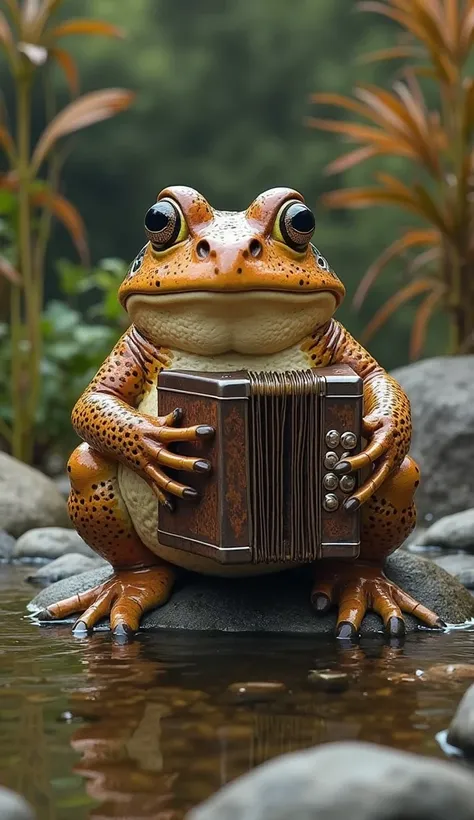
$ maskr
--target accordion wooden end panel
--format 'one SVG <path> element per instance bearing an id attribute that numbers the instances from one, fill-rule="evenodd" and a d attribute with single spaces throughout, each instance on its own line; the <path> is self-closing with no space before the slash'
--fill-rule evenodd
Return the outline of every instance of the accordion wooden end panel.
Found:
<path id="1" fill-rule="evenodd" d="M 177 407 L 184 409 L 184 425 L 211 424 L 216 430 L 213 440 L 175 444 L 174 448 L 179 454 L 204 457 L 212 463 L 212 474 L 201 475 L 168 471 L 179 480 L 195 487 L 201 496 L 198 501 L 178 500 L 173 512 L 159 507 L 158 539 L 163 545 L 185 550 L 225 563 L 308 563 L 323 558 L 357 558 L 360 547 L 360 512 L 345 512 L 342 502 L 356 489 L 357 476 L 337 477 L 332 469 L 344 454 L 360 452 L 363 405 L 363 381 L 347 366 L 335 366 L 302 371 L 217 373 L 163 370 L 158 379 L 158 414 L 163 416 Z"/>

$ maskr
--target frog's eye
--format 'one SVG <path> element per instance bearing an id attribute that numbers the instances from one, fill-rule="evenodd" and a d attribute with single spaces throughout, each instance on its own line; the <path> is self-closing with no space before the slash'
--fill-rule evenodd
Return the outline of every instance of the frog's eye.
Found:
<path id="1" fill-rule="evenodd" d="M 146 213 L 144 222 L 145 226 L 145 232 L 154 249 L 158 251 L 163 251 L 184 240 L 188 235 L 188 227 L 179 206 L 173 201 L 166 198 L 155 203 Z"/>
<path id="2" fill-rule="evenodd" d="M 313 213 L 306 205 L 299 201 L 292 201 L 284 204 L 280 210 L 275 221 L 272 235 L 277 240 L 283 242 L 295 251 L 303 252 L 307 249 L 315 229 L 315 218 Z"/>

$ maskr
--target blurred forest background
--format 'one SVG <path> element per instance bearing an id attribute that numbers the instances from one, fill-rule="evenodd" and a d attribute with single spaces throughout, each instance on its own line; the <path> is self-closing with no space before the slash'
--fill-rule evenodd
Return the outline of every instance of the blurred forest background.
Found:
<path id="1" fill-rule="evenodd" d="M 78 208 L 86 224 L 93 267 L 106 258 L 101 281 L 113 282 L 113 294 L 97 291 L 94 269 L 86 286 L 83 268 L 76 268 L 77 256 L 66 231 L 56 223 L 48 252 L 45 297 L 50 306 L 51 346 L 45 328 L 45 351 L 51 354 L 44 367 L 46 397 L 40 423 L 65 428 L 64 413 L 55 420 L 55 394 L 66 408 L 76 399 L 83 381 L 92 374 L 111 339 L 98 331 L 98 303 L 102 322 L 117 336 L 118 309 L 115 305 L 115 284 L 144 242 L 143 215 L 161 189 L 170 184 L 187 184 L 198 188 L 216 208 L 242 209 L 263 189 L 286 184 L 301 191 L 317 216 L 315 242 L 345 283 L 349 294 L 338 316 L 356 337 L 403 277 L 403 260 L 396 260 L 379 279 L 358 314 L 351 307 L 351 297 L 369 265 L 412 219 L 390 207 L 358 211 L 325 209 L 318 200 L 326 190 L 367 183 L 368 165 L 357 167 L 336 178 L 325 177 L 324 167 L 343 152 L 340 137 L 308 127 L 307 118 L 322 113 L 310 100 L 311 94 L 322 91 L 349 94 L 355 83 L 371 83 L 390 88 L 400 64 L 394 61 L 364 65 L 363 54 L 392 45 L 398 27 L 380 16 L 355 13 L 355 0 L 207 0 L 64 0 L 57 17 L 97 17 L 124 28 L 124 40 L 95 37 L 68 38 L 67 46 L 79 65 L 82 93 L 109 86 L 134 90 L 137 96 L 129 109 L 72 137 L 60 191 Z M 387 369 L 406 363 L 414 305 L 399 310 L 369 345 L 372 352 Z M 74 334 L 76 325 L 89 340 L 87 363 L 74 381 Z M 446 352 L 444 325 L 433 321 L 424 355 Z M 0 63 L 1 89 L 7 111 L 15 109 L 5 62 Z M 36 139 L 45 124 L 43 100 L 34 97 L 33 135 Z M 53 70 L 60 108 L 71 99 L 61 71 Z M 403 160 L 372 161 L 396 173 L 410 172 Z M 81 294 L 73 283 L 82 277 Z M 59 356 L 60 377 L 54 368 Z M 90 330 L 83 328 L 88 316 Z"/>

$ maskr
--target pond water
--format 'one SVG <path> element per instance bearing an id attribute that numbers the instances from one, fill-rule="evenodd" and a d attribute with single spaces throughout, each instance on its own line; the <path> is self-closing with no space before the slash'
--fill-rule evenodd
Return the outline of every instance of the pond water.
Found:
<path id="1" fill-rule="evenodd" d="M 22 793 L 36 809 L 38 820 L 104 820 L 111 817 L 126 820 L 181 820 L 188 810 L 232 779 L 273 756 L 328 741 L 356 738 L 444 758 L 436 735 L 447 727 L 470 680 L 455 680 L 426 671 L 438 664 L 474 663 L 474 631 L 456 631 L 446 634 L 420 633 L 408 638 L 402 646 L 374 638 L 363 641 L 358 647 L 321 639 L 160 633 L 139 635 L 133 644 L 119 645 L 105 631 L 86 638 L 73 638 L 69 625 L 39 627 L 23 616 L 33 588 L 25 583 L 26 569 L 1 566 L 0 571 L 0 604 L 2 631 L 0 642 L 0 783 Z M 280 681 L 287 689 L 264 702 L 244 700 L 227 688 L 235 682 Z M 347 672 L 349 685 L 345 692 L 323 692 L 308 683 L 309 670 L 329 669 Z"/>

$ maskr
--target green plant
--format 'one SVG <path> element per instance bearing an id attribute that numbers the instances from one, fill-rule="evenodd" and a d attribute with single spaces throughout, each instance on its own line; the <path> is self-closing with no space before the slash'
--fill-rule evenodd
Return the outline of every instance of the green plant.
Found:
<path id="1" fill-rule="evenodd" d="M 49 71 L 56 64 L 64 74 L 72 95 L 76 96 L 79 88 L 78 69 L 71 55 L 59 45 L 64 37 L 75 35 L 102 35 L 118 37 L 123 33 L 109 22 L 85 19 L 63 20 L 55 25 L 53 19 L 64 0 L 4 0 L 6 14 L 0 11 L 0 42 L 6 55 L 14 88 L 16 123 L 14 131 L 10 130 L 5 111 L 0 112 L 0 144 L 8 164 L 8 171 L 0 177 L 0 187 L 14 195 L 15 201 L 12 214 L 15 238 L 8 251 L 0 257 L 0 274 L 10 282 L 10 423 L 0 420 L 0 433 L 9 443 L 14 455 L 27 461 L 32 459 L 35 430 L 40 402 L 42 350 L 45 330 L 42 316 L 46 250 L 50 235 L 52 217 L 59 219 L 69 231 L 83 264 L 89 264 L 85 226 L 79 212 L 59 193 L 60 173 L 64 157 L 57 150 L 58 141 L 70 134 L 114 115 L 128 107 L 133 97 L 131 92 L 121 89 L 110 89 L 92 92 L 75 99 L 57 114 Z M 47 124 L 36 145 L 32 146 L 31 117 L 34 81 L 39 71 L 44 75 L 44 101 Z"/>
<path id="2" fill-rule="evenodd" d="M 404 79 L 397 79 L 391 92 L 375 86 L 356 86 L 353 98 L 335 94 L 315 94 L 312 100 L 319 104 L 335 106 L 363 118 L 366 122 L 324 119 L 310 119 L 311 126 L 342 135 L 345 140 L 358 146 L 332 163 L 327 170 L 331 173 L 343 172 L 367 160 L 389 156 L 401 157 L 411 163 L 409 182 L 380 171 L 374 175 L 379 185 L 333 191 L 324 196 L 326 204 L 332 207 L 363 208 L 382 205 L 398 207 L 415 216 L 416 222 L 389 246 L 367 272 L 359 285 L 354 302 L 359 308 L 382 270 L 392 260 L 416 248 L 417 254 L 408 265 L 408 280 L 376 313 L 366 328 L 365 340 L 375 333 L 396 310 L 415 297 L 423 297 L 415 315 L 411 337 L 411 357 L 417 358 L 423 350 L 429 320 L 438 309 L 448 315 L 451 331 L 451 352 L 458 353 L 474 350 L 474 79 L 469 73 L 469 59 L 473 54 L 474 34 L 474 0 L 366 0 L 358 3 L 358 8 L 387 17 L 403 29 L 405 38 L 390 48 L 369 55 L 366 60 L 409 59 L 402 72 Z M 431 110 L 427 99 L 434 99 L 437 105 Z"/>
<path id="3" fill-rule="evenodd" d="M 127 270 L 127 265 L 120 260 L 106 259 L 91 271 L 63 260 L 58 265 L 62 293 L 67 300 L 54 300 L 49 302 L 41 314 L 42 354 L 40 364 L 40 373 L 42 386 L 36 411 L 36 432 L 34 442 L 34 462 L 44 466 L 47 459 L 59 455 L 62 462 L 74 444 L 75 435 L 70 422 L 70 416 L 73 405 L 95 373 L 99 362 L 104 360 L 127 325 L 127 317 L 117 301 L 117 289 Z M 8 401 L 9 385 L 8 374 L 11 368 L 12 348 L 8 325 L 0 322 L 0 420 L 4 425 L 13 426 L 12 407 Z M 23 352 L 28 355 L 26 346 Z"/>

